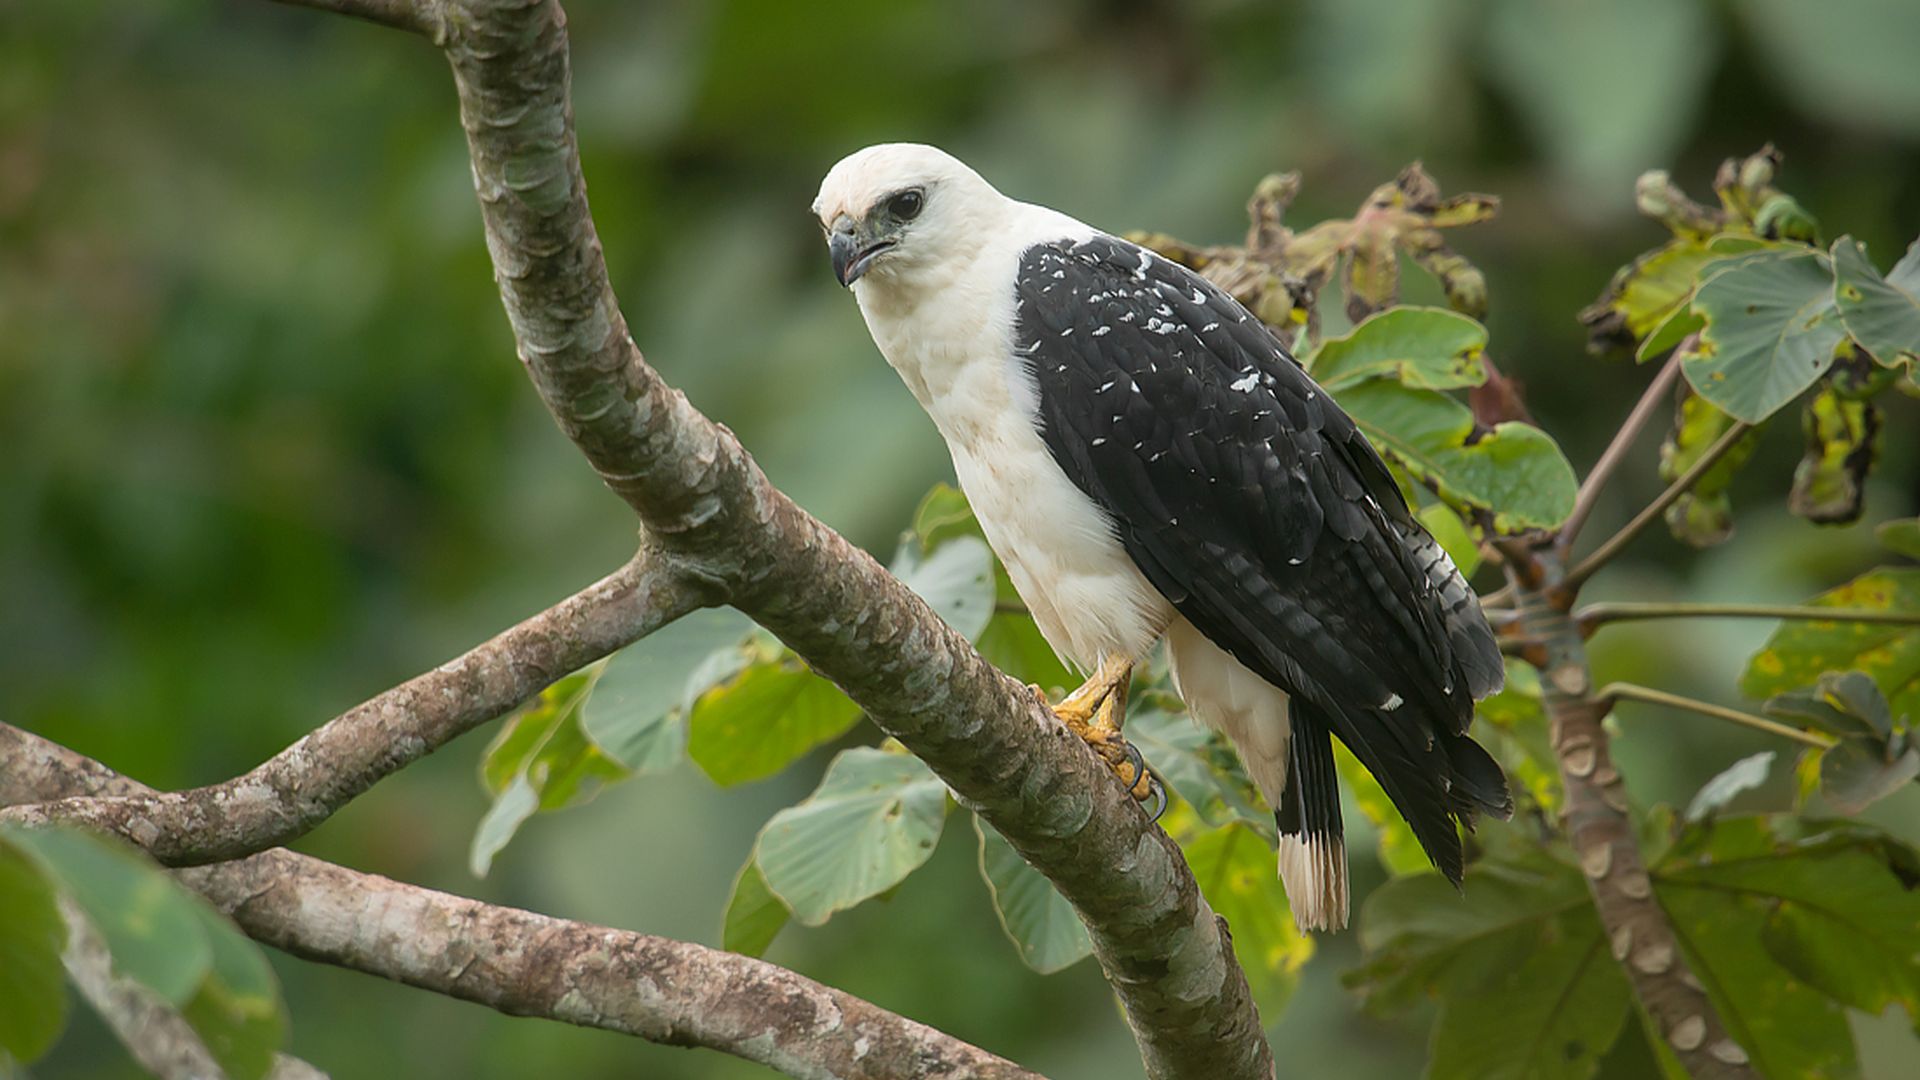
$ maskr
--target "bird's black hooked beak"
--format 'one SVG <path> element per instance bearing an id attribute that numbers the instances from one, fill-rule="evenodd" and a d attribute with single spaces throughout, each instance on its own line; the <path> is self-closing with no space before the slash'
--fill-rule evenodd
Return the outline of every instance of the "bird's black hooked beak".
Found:
<path id="1" fill-rule="evenodd" d="M 875 259 L 885 251 L 895 246 L 897 241 L 891 237 L 874 237 L 867 234 L 867 227 L 844 213 L 836 217 L 832 224 L 829 240 L 830 257 L 837 280 L 845 287 L 849 287 L 864 275 Z"/>

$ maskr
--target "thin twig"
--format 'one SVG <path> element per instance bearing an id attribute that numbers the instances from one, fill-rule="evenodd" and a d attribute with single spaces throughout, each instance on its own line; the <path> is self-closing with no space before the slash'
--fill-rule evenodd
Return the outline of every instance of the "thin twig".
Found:
<path id="1" fill-rule="evenodd" d="M 1730 603 L 1674 603 L 1602 602 L 1585 606 L 1574 614 L 1583 634 L 1589 635 L 1600 626 L 1622 621 L 1680 618 L 1755 618 L 1920 626 L 1920 611 L 1899 611 L 1794 605 L 1777 605 Z"/>
<path id="2" fill-rule="evenodd" d="M 1565 589 L 1575 590 L 1595 572 L 1617 555 L 1652 522 L 1658 519 L 1665 510 L 1696 483 L 1752 429 L 1752 425 L 1736 420 L 1683 474 L 1626 525 L 1568 572 L 1562 583 Z"/>
<path id="3" fill-rule="evenodd" d="M 1600 492 L 1624 459 L 1636 439 L 1658 410 L 1680 374 L 1680 359 L 1686 350 L 1684 341 L 1654 377 L 1580 487 L 1573 510 L 1560 528 L 1556 542 L 1563 554 L 1569 549 L 1597 503 Z"/>
<path id="4" fill-rule="evenodd" d="M 1833 744 L 1830 740 L 1820 735 L 1735 709 L 1631 683 L 1618 682 L 1604 686 L 1594 698 L 1603 705 L 1622 700 L 1630 700 L 1688 711 L 1722 720 L 1823 749 Z"/>

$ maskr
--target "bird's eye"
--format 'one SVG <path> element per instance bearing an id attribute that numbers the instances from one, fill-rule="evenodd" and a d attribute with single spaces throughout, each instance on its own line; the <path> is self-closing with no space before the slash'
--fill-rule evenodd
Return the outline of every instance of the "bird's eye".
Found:
<path id="1" fill-rule="evenodd" d="M 908 189 L 895 194 L 887 201 L 887 209 L 890 215 L 898 220 L 907 221 L 914 219 L 921 212 L 925 198 L 919 189 Z"/>

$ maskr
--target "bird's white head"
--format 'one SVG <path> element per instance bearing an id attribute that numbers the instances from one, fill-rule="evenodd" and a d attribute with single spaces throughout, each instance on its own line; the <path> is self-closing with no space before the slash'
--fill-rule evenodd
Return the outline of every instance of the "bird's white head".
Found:
<path id="1" fill-rule="evenodd" d="M 848 288 L 862 279 L 901 285 L 929 268 L 956 266 L 977 249 L 1010 202 L 968 166 L 938 148 L 921 144 L 893 143 L 867 147 L 842 159 L 826 175 L 812 208 L 826 236 L 836 276 Z"/>

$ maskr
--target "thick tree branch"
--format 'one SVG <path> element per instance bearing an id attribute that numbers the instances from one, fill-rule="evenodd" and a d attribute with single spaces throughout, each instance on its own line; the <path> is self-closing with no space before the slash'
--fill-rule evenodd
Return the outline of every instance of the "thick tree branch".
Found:
<path id="1" fill-rule="evenodd" d="M 565 16 L 554 0 L 463 0 L 447 7 L 447 42 L 496 277 L 523 363 L 556 420 L 606 482 L 641 516 L 651 535 L 848 693 L 885 731 L 901 740 L 1061 890 L 1088 924 L 1096 954 L 1125 1006 L 1151 1077 L 1269 1077 L 1271 1056 L 1228 938 L 1207 906 L 1174 843 L 1148 821 L 1106 768 L 1020 685 L 1000 674 L 881 567 L 772 487 L 729 432 L 705 418 L 648 366 L 632 340 L 612 292 L 589 211 L 570 116 Z"/>
<path id="2" fill-rule="evenodd" d="M 183 865 L 236 858 L 298 838 L 378 781 L 475 727 L 510 711 L 559 678 L 632 642 L 702 604 L 700 592 L 674 571 L 671 559 L 644 552 L 615 573 L 459 657 L 378 696 L 332 720 L 250 772 L 226 782 L 189 790 L 116 798 L 83 798 L 0 810 L 0 818 L 30 825 L 58 820 L 85 824 L 130 839 L 165 864 Z"/>
<path id="3" fill-rule="evenodd" d="M 1611 759 L 1604 701 L 1591 696 L 1592 682 L 1581 633 L 1567 611 L 1572 592 L 1559 578 L 1562 563 L 1556 553 L 1542 550 L 1522 564 L 1509 562 L 1508 575 L 1516 594 L 1520 635 L 1536 648 L 1551 739 L 1566 795 L 1565 820 L 1572 847 L 1578 856 L 1597 912 L 1617 960 L 1656 1028 L 1692 1076 L 1704 1080 L 1755 1079 L 1745 1051 L 1732 1040 L 1679 948 L 1669 919 L 1657 900 L 1630 821 L 1624 781 Z"/>
<path id="4" fill-rule="evenodd" d="M 270 850 L 242 860 L 178 871 L 179 878 L 228 914 L 252 937 L 301 957 L 372 974 L 521 1016 L 542 1017 L 629 1034 L 671 1045 L 714 1049 L 764 1064 L 793 1076 L 856 1080 L 929 1080 L 964 1076 L 992 1080 L 1038 1080 L 1038 1075 L 936 1030 L 762 961 L 682 942 L 538 915 L 391 881 L 282 850 Z M 0 806 L 74 796 L 138 797 L 149 790 L 65 748 L 0 723 Z"/>
<path id="5" fill-rule="evenodd" d="M 1672 354 L 1650 383 L 1580 486 L 1574 508 L 1556 536 L 1556 544 L 1563 555 L 1570 549 L 1586 520 L 1596 506 L 1601 492 L 1625 457 L 1639 435 L 1659 409 L 1680 375 L 1680 361 L 1688 343 L 1683 342 Z"/>
<path id="6" fill-rule="evenodd" d="M 1693 464 L 1623 528 L 1565 574 L 1563 588 L 1575 590 L 1595 572 L 1616 556 L 1675 501 L 1690 489 L 1729 451 L 1752 429 L 1751 425 L 1736 420 Z"/>

